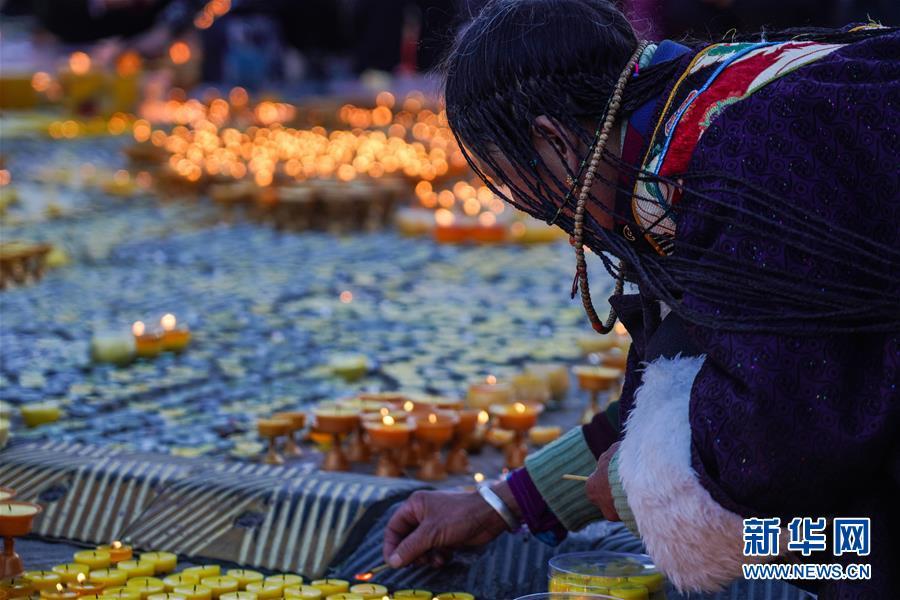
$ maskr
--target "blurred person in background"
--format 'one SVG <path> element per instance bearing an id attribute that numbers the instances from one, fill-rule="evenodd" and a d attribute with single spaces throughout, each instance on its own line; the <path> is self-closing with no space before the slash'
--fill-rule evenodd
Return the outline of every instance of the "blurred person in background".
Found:
<path id="1" fill-rule="evenodd" d="M 30 12 L 36 17 L 39 25 L 65 43 L 81 44 L 94 43 L 93 57 L 99 64 L 107 64 L 126 49 L 133 49 L 147 59 L 162 56 L 173 41 L 192 31 L 198 32 L 204 48 L 203 80 L 254 85 L 280 71 L 285 51 L 293 47 L 304 57 L 308 77 L 326 79 L 335 74 L 328 66 L 342 60 L 356 73 L 370 70 L 411 73 L 431 69 L 446 51 L 460 22 L 461 0 L 228 0 L 220 3 L 209 0 L 37 0 L 26 2 L 19 0 L 3 12 Z M 210 13 L 213 4 L 226 5 L 225 9 Z"/>
<path id="2" fill-rule="evenodd" d="M 189 11 L 196 4 L 185 0 L 33 0 L 32 10 L 40 25 L 62 41 L 68 43 L 90 43 L 112 38 L 127 38 L 129 46 L 146 56 L 158 56 L 164 51 L 172 37 L 189 27 L 193 16 Z"/>

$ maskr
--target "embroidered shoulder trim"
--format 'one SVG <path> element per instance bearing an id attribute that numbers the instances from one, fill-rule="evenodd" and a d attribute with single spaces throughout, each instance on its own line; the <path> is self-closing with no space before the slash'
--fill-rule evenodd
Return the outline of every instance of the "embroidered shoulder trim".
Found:
<path id="1" fill-rule="evenodd" d="M 651 136 L 647 152 L 641 165 L 643 171 L 674 180 L 686 170 L 695 149 L 706 130 L 727 107 L 743 100 L 770 83 L 841 48 L 843 44 L 827 44 L 810 42 L 727 43 L 709 46 L 698 53 L 673 87 Z M 671 253 L 677 225 L 670 211 L 680 200 L 680 188 L 670 183 L 659 183 L 637 176 L 632 197 L 632 213 L 639 226 L 644 230 L 647 241 L 662 255 Z"/>

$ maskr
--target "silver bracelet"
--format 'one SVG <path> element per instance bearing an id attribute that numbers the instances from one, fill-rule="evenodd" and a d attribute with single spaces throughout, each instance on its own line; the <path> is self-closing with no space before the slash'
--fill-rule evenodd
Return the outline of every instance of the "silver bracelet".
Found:
<path id="1" fill-rule="evenodd" d="M 492 508 L 498 513 L 506 524 L 509 530 L 513 531 L 519 528 L 520 524 L 507 505 L 489 486 L 485 485 L 478 488 L 478 493 L 487 503 Z"/>

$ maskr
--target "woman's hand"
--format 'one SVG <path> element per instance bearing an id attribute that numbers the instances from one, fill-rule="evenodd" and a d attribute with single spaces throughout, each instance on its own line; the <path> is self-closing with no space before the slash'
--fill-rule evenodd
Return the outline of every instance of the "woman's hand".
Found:
<path id="1" fill-rule="evenodd" d="M 614 504 L 608 474 L 609 464 L 613 456 L 621 443 L 616 442 L 609 447 L 598 459 L 597 467 L 591 475 L 586 483 L 586 493 L 591 502 L 597 506 L 602 512 L 605 518 L 610 521 L 620 521 Z"/>
<path id="2" fill-rule="evenodd" d="M 418 491 L 414 493 L 394 514 L 386 527 L 383 554 L 386 562 L 394 569 L 415 562 L 423 563 L 429 562 L 436 567 L 442 567 L 454 549 L 481 546 L 488 543 L 508 528 L 502 517 L 476 492 Z M 504 482 L 491 487 L 518 517 L 518 508 L 507 484 Z"/>

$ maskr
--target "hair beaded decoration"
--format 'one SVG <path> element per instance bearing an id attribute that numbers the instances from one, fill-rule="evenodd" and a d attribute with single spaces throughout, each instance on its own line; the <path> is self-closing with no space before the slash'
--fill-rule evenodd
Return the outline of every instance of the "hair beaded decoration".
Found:
<path id="1" fill-rule="evenodd" d="M 603 123 L 593 149 L 577 200 L 574 218 L 574 230 L 573 234 L 576 259 L 576 277 L 572 293 L 574 297 L 576 287 L 580 288 L 581 299 L 594 330 L 602 334 L 607 334 L 612 330 L 617 318 L 615 309 L 610 307 L 609 315 L 605 323 L 598 316 L 591 300 L 583 239 L 584 229 L 584 214 L 586 202 L 592 188 L 597 171 L 618 111 L 621 105 L 625 87 L 649 42 L 641 41 L 620 75 L 612 93 Z M 619 275 L 616 279 L 615 294 L 621 294 L 623 289 L 623 266 L 620 262 Z"/>

